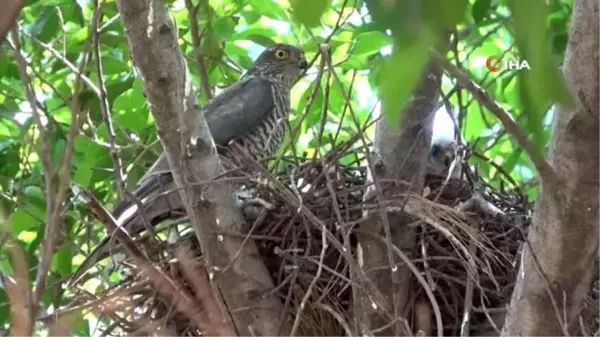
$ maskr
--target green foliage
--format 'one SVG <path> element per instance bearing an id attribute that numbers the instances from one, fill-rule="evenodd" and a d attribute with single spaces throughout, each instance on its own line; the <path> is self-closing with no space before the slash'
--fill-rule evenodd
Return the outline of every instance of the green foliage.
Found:
<path id="1" fill-rule="evenodd" d="M 380 70 L 379 95 L 382 100 L 383 113 L 388 117 L 388 122 L 396 124 L 401 117 L 403 108 L 409 99 L 428 61 L 429 47 L 433 44 L 434 38 L 432 32 L 422 34 L 421 38 L 415 41 L 410 45 L 405 45 L 403 51 L 394 51 L 389 59 L 387 59 Z"/>
<path id="2" fill-rule="evenodd" d="M 329 5 L 330 1 L 326 0 L 291 0 L 292 12 L 297 18 L 299 21 L 308 27 L 315 27 L 319 25 L 320 19 L 323 14 Z"/>
<path id="3" fill-rule="evenodd" d="M 374 105 L 381 99 L 383 112 L 390 122 L 397 123 L 427 63 L 429 50 L 447 42 L 447 28 L 452 33 L 452 42 L 448 46 L 448 58 L 455 62 L 503 106 L 535 142 L 540 152 L 544 152 L 549 136 L 549 107 L 554 102 L 569 103 L 569 99 L 558 69 L 565 50 L 572 0 L 531 1 L 463 0 L 299 0 L 201 1 L 196 19 L 201 33 L 200 43 L 204 71 L 196 63 L 190 20 L 183 0 L 167 2 L 173 17 L 177 22 L 179 41 L 198 89 L 205 75 L 213 89 L 226 87 L 234 82 L 264 47 L 277 41 L 302 45 L 309 59 L 317 58 L 315 65 L 296 86 L 292 94 L 292 128 L 302 123 L 292 143 L 296 153 L 314 154 L 316 143 L 314 133 L 321 123 L 324 105 L 328 103 L 323 147 L 327 148 L 330 138 L 349 139 L 369 120 Z M 79 134 L 75 137 L 69 187 L 77 185 L 90 190 L 110 208 L 117 198 L 108 131 L 103 121 L 100 100 L 93 87 L 84 82 L 80 92 L 75 92 L 75 73 L 67 63 L 78 67 L 85 57 L 89 58 L 82 74 L 97 87 L 99 83 L 95 59 L 85 47 L 91 36 L 93 1 L 27 0 L 19 17 L 21 41 L 38 107 L 48 131 L 46 139 L 54 172 L 65 155 L 73 103 L 77 100 L 83 118 Z M 37 268 L 46 222 L 46 183 L 40 155 L 40 132 L 34 124 L 12 46 L 6 42 L 0 46 L 0 224 L 25 250 L 32 268 Z M 106 0 L 102 9 L 99 44 L 104 82 L 118 149 L 126 175 L 128 187 L 132 188 L 161 151 L 153 120 L 145 99 L 141 80 L 134 71 L 115 1 Z M 494 186 L 512 188 L 505 174 L 518 183 L 530 198 L 536 194 L 535 174 L 527 156 L 503 129 L 498 121 L 465 90 L 457 90 L 448 100 L 455 110 L 462 137 L 483 157 L 471 160 L 482 177 Z M 50 285 L 44 294 L 44 310 L 67 301 L 73 289 L 62 289 L 66 277 L 105 233 L 76 193 L 69 189 L 64 213 L 65 225 L 60 234 L 50 267 Z M 307 107 L 321 57 L 317 57 L 319 43 L 329 43 L 335 75 L 329 81 L 324 73 L 311 106 Z M 494 55 L 512 56 L 529 62 L 532 70 L 489 72 L 485 67 L 485 59 Z M 77 335 L 90 335 L 97 322 L 79 312 L 65 317 Z M 8 273 L 11 269 L 4 246 L 0 251 L 0 270 Z M 0 306 L 0 327 L 9 323 L 9 306 Z M 445 94 L 456 86 L 452 79 L 444 78 L 441 88 Z M 0 289 L 0 304 L 7 302 L 6 293 Z M 502 166 L 506 172 L 499 172 L 489 161 Z M 198 90 L 202 104 L 206 102 L 204 91 Z M 352 164 L 355 158 L 341 158 L 345 164 Z M 349 117 L 348 103 L 358 119 Z M 372 138 L 374 126 L 365 133 Z"/>

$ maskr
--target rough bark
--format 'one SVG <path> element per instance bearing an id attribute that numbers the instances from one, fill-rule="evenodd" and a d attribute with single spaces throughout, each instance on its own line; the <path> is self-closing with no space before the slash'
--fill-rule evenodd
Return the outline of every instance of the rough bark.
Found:
<path id="1" fill-rule="evenodd" d="M 15 24 L 16 19 L 21 9 L 23 4 L 23 0 L 4 0 L 0 5 L 0 45 L 4 42 L 6 36 L 11 27 Z"/>
<path id="2" fill-rule="evenodd" d="M 593 275 L 594 263 L 598 259 L 599 229 L 598 225 L 599 217 L 599 141 L 598 136 L 599 126 L 599 32 L 598 28 L 599 6 L 597 0 L 575 0 L 574 8 L 563 70 L 568 87 L 577 103 L 576 107 L 558 106 L 554 116 L 551 141 L 549 145 L 548 160 L 555 173 L 550 179 L 542 179 L 532 226 L 528 238 L 530 245 L 525 245 L 521 265 L 505 323 L 502 332 L 503 336 L 562 335 L 566 333 L 577 333 L 575 321 L 583 300 L 588 293 Z"/>
<path id="3" fill-rule="evenodd" d="M 431 62 L 426 69 L 413 95 L 413 99 L 406 107 L 399 125 L 393 125 L 384 117 L 377 123 L 375 140 L 370 173 L 378 182 L 379 192 L 375 188 L 368 191 L 366 198 L 389 197 L 411 192 L 422 193 L 433 124 L 433 108 L 438 102 L 442 69 Z M 378 335 L 405 335 L 409 333 L 403 321 L 398 319 L 406 316 L 405 310 L 410 294 L 411 270 L 396 258 L 390 256 L 386 245 L 382 245 L 380 240 L 374 239 L 373 234 L 385 236 L 386 227 L 389 227 L 390 242 L 408 255 L 414 250 L 416 242 L 414 230 L 406 226 L 415 219 L 405 214 L 390 213 L 373 216 L 371 221 L 361 226 L 361 230 L 371 234 L 359 234 L 359 259 L 368 277 L 388 300 L 388 308 L 375 307 L 367 294 L 355 294 L 355 298 L 359 298 L 360 307 L 355 311 L 361 332 L 376 331 Z"/>
<path id="4" fill-rule="evenodd" d="M 193 89 L 183 54 L 178 44 L 174 26 L 163 0 L 121 0 L 117 2 L 134 63 L 143 80 L 145 92 L 152 113 L 156 121 L 159 136 L 167 154 L 172 172 L 188 214 L 196 232 L 216 295 L 222 298 L 234 325 L 239 335 L 277 335 L 289 331 L 289 324 L 285 324 L 280 331 L 283 304 L 273 295 L 264 295 L 274 288 L 266 268 L 259 259 L 255 245 L 252 241 L 242 244 L 242 240 L 215 234 L 221 229 L 229 231 L 241 228 L 243 220 L 233 201 L 230 186 L 223 182 L 192 186 L 192 182 L 208 181 L 223 171 L 211 137 Z"/>

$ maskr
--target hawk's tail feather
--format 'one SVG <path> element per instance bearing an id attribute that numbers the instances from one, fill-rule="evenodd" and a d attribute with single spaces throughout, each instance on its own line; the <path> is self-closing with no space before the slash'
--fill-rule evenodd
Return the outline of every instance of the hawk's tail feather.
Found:
<path id="1" fill-rule="evenodd" d="M 179 195 L 175 189 L 175 185 L 170 174 L 161 174 L 159 175 L 149 176 L 143 180 L 139 187 L 134 193 L 134 197 L 137 198 L 137 202 L 131 201 L 122 202 L 116 205 L 112 213 L 116 221 L 116 225 L 128 231 L 129 235 L 134 236 L 141 232 L 148 227 L 153 227 L 162 221 L 173 218 L 178 219 L 185 214 Z M 92 251 L 86 258 L 71 277 L 70 284 L 78 283 L 86 273 L 90 269 L 99 262 L 110 256 L 113 251 L 119 249 L 114 245 L 119 243 L 117 239 L 111 239 L 114 233 L 109 233 Z M 143 213 L 137 208 L 140 203 L 143 207 Z"/>

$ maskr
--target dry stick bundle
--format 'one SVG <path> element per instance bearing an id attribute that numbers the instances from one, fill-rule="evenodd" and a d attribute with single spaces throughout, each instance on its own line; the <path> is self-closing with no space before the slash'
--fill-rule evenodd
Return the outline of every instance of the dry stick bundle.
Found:
<path id="1" fill-rule="evenodd" d="M 342 252 L 345 243 L 355 247 L 352 231 L 359 230 L 364 209 L 380 207 L 375 203 L 369 204 L 362 201 L 366 185 L 366 172 L 362 165 L 346 166 L 339 164 L 339 158 L 350 155 L 364 158 L 363 148 L 347 142 L 334 145 L 322 158 L 286 157 L 284 161 L 299 165 L 285 165 L 267 178 L 264 171 L 257 175 L 245 175 L 246 187 L 267 205 L 253 221 L 249 234 L 257 243 L 259 251 L 277 286 L 275 290 L 289 310 L 284 314 L 295 315 L 299 307 L 303 305 L 303 313 L 297 333 L 301 335 L 341 335 L 351 331 L 349 263 L 346 258 L 350 252 Z M 488 187 L 475 189 L 465 180 L 451 180 L 444 185 L 444 177 L 429 176 L 427 181 L 426 198 L 415 196 L 411 211 L 421 218 L 419 240 L 421 247 L 420 254 L 412 262 L 425 282 L 415 279 L 413 305 L 413 328 L 434 333 L 436 326 L 417 326 L 434 320 L 423 317 L 438 309 L 442 315 L 445 335 L 459 335 L 466 319 L 471 333 L 494 329 L 494 318 L 508 302 L 517 270 L 519 251 L 529 225 L 531 205 L 515 193 L 504 192 Z M 127 332 L 140 329 L 139 321 L 149 321 L 182 335 L 198 335 L 202 332 L 171 302 L 176 299 L 156 290 L 156 282 L 148 282 L 146 274 L 133 274 L 113 290 L 98 295 L 102 297 L 124 289 L 136 289 L 123 296 L 129 310 L 118 309 L 118 327 Z M 186 269 L 194 259 L 182 252 L 181 247 L 192 245 L 192 249 L 199 253 L 194 237 L 184 235 L 178 243 L 166 243 L 155 237 L 147 238 L 147 256 L 168 256 L 154 261 L 157 269 L 173 283 L 184 287 L 191 303 L 206 313 L 204 321 L 219 312 L 210 299 L 209 284 L 198 269 Z M 582 316 L 583 331 L 598 331 L 598 317 L 588 310 Z M 271 183 L 272 179 L 279 181 L 297 200 L 292 200 Z M 402 206 L 400 198 L 383 205 L 391 209 Z M 308 217 L 298 209 L 298 200 L 303 208 L 316 218 Z M 435 297 L 434 304 L 425 294 L 426 287 Z M 597 290 L 595 298 L 590 298 L 589 306 L 597 304 Z M 463 167 L 468 168 L 465 160 Z"/>
<path id="2" fill-rule="evenodd" d="M 254 214 L 247 237 L 255 240 L 260 253 L 276 284 L 275 290 L 288 309 L 281 316 L 301 314 L 297 333 L 303 335 L 338 335 L 351 332 L 350 298 L 352 283 L 349 269 L 356 267 L 354 232 L 360 229 L 364 210 L 382 207 L 401 210 L 403 197 L 382 204 L 362 202 L 366 187 L 366 163 L 368 144 L 364 144 L 363 131 L 370 125 L 359 125 L 352 111 L 348 92 L 343 117 L 348 110 L 358 132 L 347 141 L 339 141 L 339 129 L 330 140 L 327 152 L 320 146 L 312 157 L 296 155 L 280 158 L 271 173 L 247 174 L 236 182 L 260 200 L 265 208 Z M 416 195 L 407 211 L 418 219 L 420 252 L 411 263 L 416 273 L 412 302 L 413 330 L 433 334 L 437 332 L 431 318 L 434 313 L 442 317 L 444 334 L 455 335 L 499 329 L 498 312 L 501 316 L 509 297 L 518 267 L 518 257 L 530 220 L 531 207 L 518 192 L 508 192 L 483 184 L 484 188 L 473 188 L 473 176 L 463 155 L 459 163 L 470 180 L 453 179 L 446 182 L 445 177 L 428 177 L 425 198 Z M 136 289 L 126 295 L 127 310 L 117 308 L 112 316 L 122 330 L 128 332 L 140 329 L 139 321 L 160 322 L 171 331 L 187 335 L 199 335 L 198 324 L 189 324 L 190 318 L 175 309 L 173 299 L 154 289 L 156 282 L 148 282 L 146 276 L 133 274 L 115 288 L 98 296 L 110 296 L 120 289 Z M 157 268 L 174 283 L 185 287 L 188 298 L 196 307 L 206 309 L 208 317 L 219 312 L 212 304 L 202 277 L 191 277 L 183 266 L 177 247 L 190 245 L 199 253 L 194 238 L 184 235 L 181 243 L 167 244 L 155 237 L 145 238 L 148 256 L 153 258 Z M 583 331 L 597 331 L 598 315 L 591 315 L 587 310 L 582 321 Z M 315 85 L 301 119 L 308 114 L 319 86 Z M 329 92 L 332 74 L 337 80 L 337 74 L 327 67 L 325 91 Z M 321 62 L 318 79 L 325 73 L 327 62 Z M 319 145 L 325 142 L 322 126 L 318 133 Z M 351 165 L 340 164 L 342 158 L 354 158 Z M 597 303 L 597 295 L 589 303 Z"/>
<path id="3" fill-rule="evenodd" d="M 411 196 L 409 204 L 404 204 L 405 196 L 383 202 L 365 202 L 367 154 L 370 145 L 365 143 L 364 131 L 373 121 L 360 125 L 351 108 L 352 81 L 349 88 L 340 88 L 346 101 L 341 119 L 351 118 L 357 132 L 344 142 L 339 137 L 343 122 L 337 121 L 338 129 L 328 142 L 323 132 L 327 114 L 323 115 L 316 137 L 318 144 L 314 156 L 297 155 L 290 139 L 282 151 L 293 155 L 279 158 L 270 173 L 256 163 L 240 168 L 241 172 L 251 172 L 235 178 L 237 186 L 244 185 L 245 209 L 249 229 L 246 238 L 255 240 L 260 254 L 276 285 L 275 290 L 287 309 L 281 316 L 291 315 L 296 321 L 295 328 L 298 335 L 352 335 L 351 296 L 353 284 L 350 270 L 357 267 L 354 235 L 364 221 L 363 210 L 382 208 L 405 211 L 418 219 L 420 251 L 410 262 L 399 249 L 394 249 L 395 257 L 408 264 L 415 274 L 411 304 L 412 330 L 427 335 L 437 334 L 434 315 L 441 316 L 444 335 L 492 334 L 500 328 L 505 307 L 509 300 L 518 267 L 519 255 L 531 218 L 532 205 L 516 190 L 512 192 L 497 189 L 476 178 L 468 165 L 466 156 L 460 156 L 455 165 L 461 166 L 467 179 L 449 179 L 428 175 L 423 196 Z M 190 305 L 200 310 L 200 323 L 189 323 L 193 317 L 177 309 L 181 298 L 167 296 L 147 274 L 136 274 L 136 263 L 125 265 L 130 275 L 117 285 L 95 296 L 83 294 L 77 304 L 83 306 L 119 296 L 122 306 L 112 306 L 111 316 L 115 322 L 105 333 L 131 332 L 148 333 L 159 328 L 172 334 L 195 336 L 207 331 L 224 331 L 223 319 L 210 294 L 212 290 L 201 269 L 187 267 L 201 264 L 200 249 L 189 229 L 179 233 L 180 241 L 173 243 L 148 235 L 141 236 L 146 252 L 163 279 L 183 290 Z M 321 62 L 316 82 L 299 123 L 308 115 L 323 77 L 327 97 L 332 83 L 341 83 L 329 62 Z M 598 330 L 597 285 L 587 304 L 593 310 L 584 310 L 581 321 L 582 331 L 592 334 Z M 352 164 L 342 165 L 342 159 L 349 159 Z M 293 140 L 299 126 L 291 130 Z M 248 196 L 256 202 L 247 205 Z M 240 235 L 240 233 L 219 233 L 223 235 Z M 110 311 L 103 305 L 102 312 Z M 198 259 L 190 256 L 193 251 Z"/>

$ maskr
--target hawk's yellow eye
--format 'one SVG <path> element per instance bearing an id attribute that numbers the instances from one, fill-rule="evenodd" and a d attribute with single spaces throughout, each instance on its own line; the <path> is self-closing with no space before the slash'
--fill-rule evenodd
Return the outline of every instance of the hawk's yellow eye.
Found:
<path id="1" fill-rule="evenodd" d="M 277 49 L 274 54 L 276 58 L 282 60 L 287 58 L 288 56 L 288 52 L 284 50 L 280 49 Z"/>

